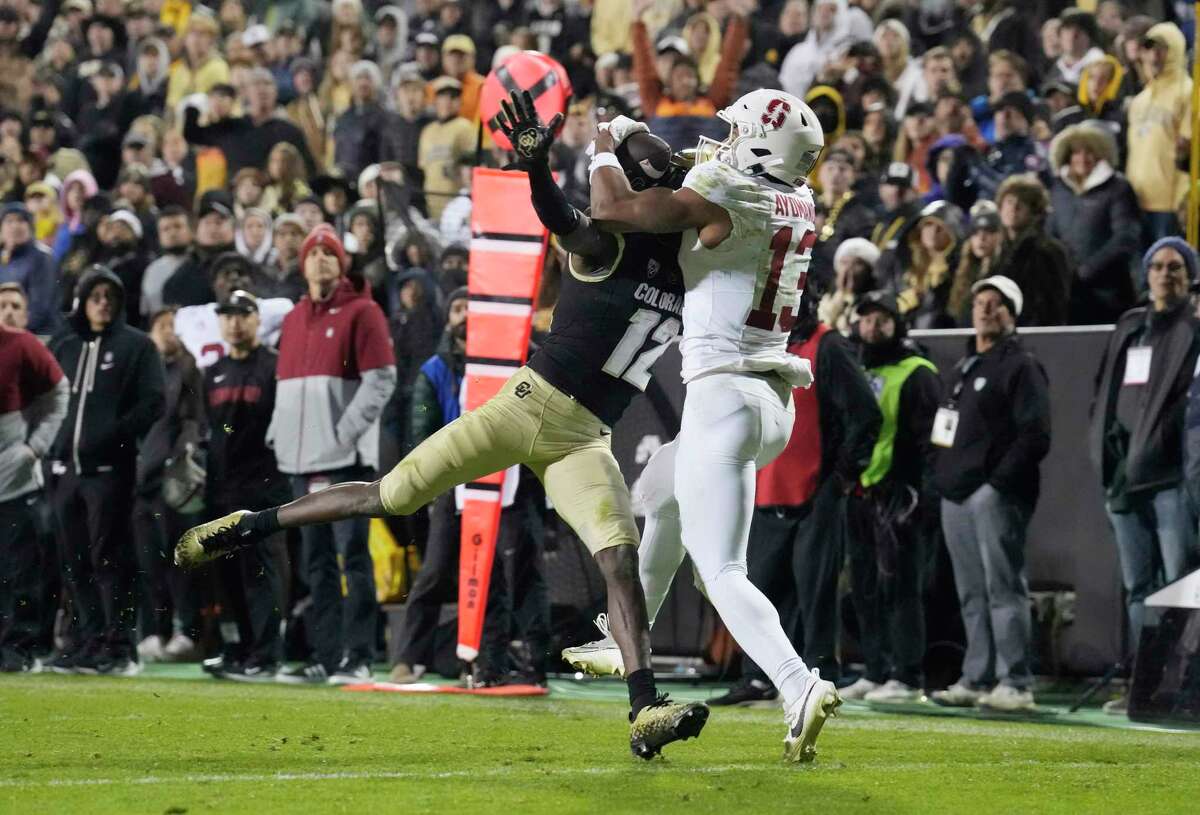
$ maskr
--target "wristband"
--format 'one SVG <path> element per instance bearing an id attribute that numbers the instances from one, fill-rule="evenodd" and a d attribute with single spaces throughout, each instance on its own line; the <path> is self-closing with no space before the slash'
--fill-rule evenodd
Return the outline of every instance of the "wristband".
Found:
<path id="1" fill-rule="evenodd" d="M 623 168 L 614 153 L 606 151 L 607 152 L 599 152 L 595 154 L 589 166 L 589 180 L 596 170 L 602 167 L 613 167 L 623 172 Z"/>

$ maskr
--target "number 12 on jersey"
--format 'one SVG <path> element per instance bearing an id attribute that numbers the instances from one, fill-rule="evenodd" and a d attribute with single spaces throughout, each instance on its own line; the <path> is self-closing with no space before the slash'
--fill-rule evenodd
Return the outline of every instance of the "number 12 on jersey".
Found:
<path id="1" fill-rule="evenodd" d="M 796 297 L 792 303 L 777 302 L 781 277 L 785 268 L 788 253 L 791 249 L 793 230 L 792 226 L 783 226 L 772 237 L 770 248 L 772 252 L 770 269 L 758 306 L 749 313 L 745 325 L 768 331 L 775 331 L 777 321 L 782 332 L 790 332 L 796 321 L 795 308 L 805 289 L 809 257 L 816 240 L 816 233 L 808 230 L 802 231 L 795 249 L 804 265 L 798 275 L 795 287 Z"/>

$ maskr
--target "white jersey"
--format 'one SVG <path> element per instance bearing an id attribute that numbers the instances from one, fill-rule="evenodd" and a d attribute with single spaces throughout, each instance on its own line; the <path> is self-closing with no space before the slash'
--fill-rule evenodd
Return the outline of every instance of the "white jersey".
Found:
<path id="1" fill-rule="evenodd" d="M 175 316 L 175 332 L 195 360 L 198 367 L 204 369 L 229 353 L 229 346 L 221 337 L 216 302 L 201 305 L 185 307 L 178 310 Z M 270 347 L 277 346 L 283 319 L 294 308 L 294 303 L 288 298 L 259 299 L 260 325 L 258 335 L 261 342 Z"/>
<path id="2" fill-rule="evenodd" d="M 787 341 L 805 284 L 815 232 L 815 207 L 809 187 L 786 188 L 744 175 L 729 165 L 712 159 L 690 169 L 682 185 L 726 210 L 732 222 L 732 233 L 713 250 L 702 246 L 694 229 L 684 233 L 679 255 L 686 289 L 683 313 L 682 374 L 685 383 L 705 374 L 720 372 L 776 372 L 795 387 L 807 387 L 813 378 L 807 361 L 787 352 Z"/>

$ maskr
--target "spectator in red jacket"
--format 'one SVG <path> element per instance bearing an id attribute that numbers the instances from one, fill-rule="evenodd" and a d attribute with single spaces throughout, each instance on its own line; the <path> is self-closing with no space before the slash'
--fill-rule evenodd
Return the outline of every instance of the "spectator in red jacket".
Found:
<path id="1" fill-rule="evenodd" d="M 27 308 L 24 294 L 17 283 L 0 284 L 0 484 L 0 562 L 6 564 L 0 577 L 0 672 L 24 672 L 35 668 L 34 657 L 42 614 L 39 607 L 40 573 L 44 566 L 36 520 L 42 498 L 41 481 L 36 472 L 40 467 L 39 458 L 46 453 L 65 417 L 68 399 L 68 383 L 55 357 L 28 331 L 18 327 Z"/>
<path id="2" fill-rule="evenodd" d="M 291 477 L 294 494 L 299 496 L 338 482 L 372 480 L 378 463 L 378 419 L 396 384 L 395 360 L 386 318 L 367 288 L 357 289 L 346 276 L 350 259 L 333 229 L 323 223 L 312 230 L 302 245 L 299 263 L 309 291 L 284 320 L 279 345 L 277 400 L 267 438 L 273 443 L 280 472 Z M 305 527 L 302 533 L 302 556 L 312 600 L 305 625 L 313 652 L 309 663 L 277 676 L 282 683 L 345 683 L 369 679 L 374 637 L 376 608 L 374 578 L 368 548 L 368 519 L 359 518 L 326 525 Z"/>

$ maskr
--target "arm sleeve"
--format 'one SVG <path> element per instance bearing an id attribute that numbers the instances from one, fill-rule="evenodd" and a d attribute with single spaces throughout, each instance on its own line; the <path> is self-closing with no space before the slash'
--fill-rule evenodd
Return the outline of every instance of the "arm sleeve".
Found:
<path id="1" fill-rule="evenodd" d="M 386 320 L 376 304 L 370 303 L 355 321 L 355 351 L 361 378 L 361 384 L 337 423 L 336 436 L 341 444 L 352 444 L 379 418 L 396 385 L 396 368 L 392 343 Z"/>
<path id="2" fill-rule="evenodd" d="M 180 433 L 178 441 L 179 446 L 190 444 L 197 445 L 205 436 L 206 422 L 204 402 L 205 386 L 203 375 L 198 368 L 190 366 L 185 374 L 179 404 Z"/>
<path id="3" fill-rule="evenodd" d="M 1101 244 L 1088 259 L 1086 263 L 1081 262 L 1078 266 L 1078 274 L 1081 280 L 1089 283 L 1098 272 L 1124 257 L 1128 258 L 1136 253 L 1141 243 L 1141 214 L 1133 189 L 1126 183 L 1122 183 L 1119 188 L 1120 194 L 1116 196 L 1109 211 L 1110 226 Z M 1061 240 L 1061 236 L 1051 233 L 1054 238 Z"/>
<path id="4" fill-rule="evenodd" d="M 39 458 L 45 456 L 58 433 L 67 413 L 69 400 L 69 382 L 59 371 L 59 376 L 50 389 L 37 397 L 29 407 L 29 432 L 26 442 Z"/>
<path id="5" fill-rule="evenodd" d="M 936 492 L 933 486 L 933 476 L 938 448 L 931 441 L 933 423 L 941 398 L 941 383 L 937 374 L 931 369 L 920 367 L 915 370 L 904 383 L 900 396 L 899 412 L 903 420 L 903 432 L 916 439 L 922 462 L 921 481 L 921 492 L 923 497 L 932 497 Z"/>
<path id="6" fill-rule="evenodd" d="M 165 413 L 165 377 L 163 365 L 157 351 L 147 337 L 143 345 L 139 350 L 134 382 L 135 395 L 132 406 L 120 421 L 119 430 L 122 435 L 127 437 L 142 438 L 150 428 Z"/>
<path id="7" fill-rule="evenodd" d="M 1015 375 L 1010 386 L 1011 420 L 1016 428 L 1016 437 L 990 474 L 988 480 L 998 491 L 1009 494 L 1020 491 L 1019 483 L 1033 467 L 1045 457 L 1050 447 L 1050 410 L 1047 378 L 1040 365 L 1029 356 Z"/>
<path id="8" fill-rule="evenodd" d="M 653 50 L 645 24 L 639 20 L 633 23 L 630 30 L 633 49 L 632 57 L 634 74 L 639 90 L 643 118 L 653 116 L 662 95 L 662 87 L 657 72 Z"/>
<path id="9" fill-rule="evenodd" d="M 36 334 L 52 334 L 58 321 L 57 304 L 58 283 L 52 258 L 40 249 L 33 248 L 40 257 L 34 272 L 27 281 L 29 309 L 29 330 Z"/>
<path id="10" fill-rule="evenodd" d="M 747 24 L 745 18 L 739 15 L 733 17 L 722 41 L 721 57 L 715 72 L 713 81 L 708 92 L 708 99 L 718 110 L 724 108 L 730 101 L 739 77 L 742 52 L 747 35 Z"/>
<path id="11" fill-rule="evenodd" d="M 839 336 L 830 334 L 821 342 L 817 381 L 826 383 L 819 392 L 828 394 L 832 415 L 842 417 L 845 432 L 831 468 L 847 483 L 856 482 L 869 464 L 882 422 L 882 416 L 876 399 L 862 371 L 844 342 Z"/>
<path id="12" fill-rule="evenodd" d="M 198 145 L 212 145 L 210 135 L 212 131 L 211 126 L 203 126 L 199 125 L 200 111 L 194 107 L 188 107 L 185 112 L 184 120 L 184 138 L 189 144 Z"/>
<path id="13" fill-rule="evenodd" d="M 589 266 L 595 268 L 612 264 L 618 258 L 618 245 L 615 237 L 600 230 L 588 217 L 572 206 L 546 166 L 538 165 L 529 170 L 532 202 L 539 219 L 557 237 L 562 248 L 574 255 L 584 259 Z"/>

